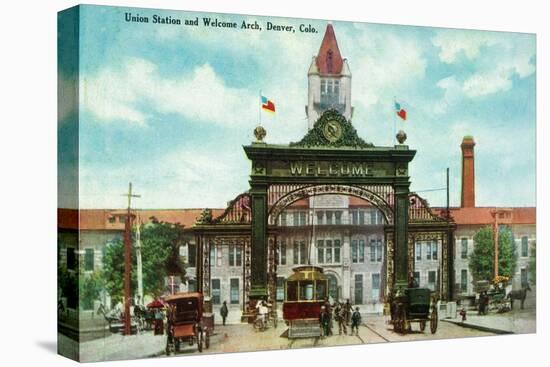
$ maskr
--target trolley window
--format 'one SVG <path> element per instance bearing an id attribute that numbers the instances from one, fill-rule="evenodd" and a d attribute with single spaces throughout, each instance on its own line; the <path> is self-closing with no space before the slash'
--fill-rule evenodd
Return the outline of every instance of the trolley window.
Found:
<path id="1" fill-rule="evenodd" d="M 314 284 L 313 281 L 300 281 L 299 284 L 300 295 L 299 300 L 313 300 L 314 292 L 313 293 L 314 288 Z"/>
<path id="2" fill-rule="evenodd" d="M 316 292 L 315 299 L 318 300 L 324 300 L 326 297 L 327 288 L 326 281 L 320 280 L 319 279 L 316 283 Z"/>
<path id="3" fill-rule="evenodd" d="M 286 289 L 286 300 L 289 301 L 297 301 L 297 282 L 287 282 Z"/>

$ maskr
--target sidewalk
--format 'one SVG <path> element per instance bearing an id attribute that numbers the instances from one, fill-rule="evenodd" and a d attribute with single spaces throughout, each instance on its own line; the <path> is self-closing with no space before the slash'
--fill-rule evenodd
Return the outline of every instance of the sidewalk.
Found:
<path id="1" fill-rule="evenodd" d="M 164 353 L 166 344 L 166 336 L 155 336 L 152 331 L 148 331 L 138 335 L 124 336 L 120 334 L 114 334 L 106 338 L 98 339 L 86 342 L 80 344 L 80 362 L 94 362 L 110 360 L 116 360 L 146 358 Z"/>
<path id="2" fill-rule="evenodd" d="M 476 311 L 468 312 L 467 314 L 466 321 L 462 322 L 460 316 L 455 319 L 443 319 L 442 321 L 453 323 L 460 326 L 473 328 L 484 331 L 488 331 L 499 334 L 511 334 L 536 333 L 536 313 L 534 309 L 525 309 L 498 314 L 494 312 L 484 316 L 479 316 Z"/>

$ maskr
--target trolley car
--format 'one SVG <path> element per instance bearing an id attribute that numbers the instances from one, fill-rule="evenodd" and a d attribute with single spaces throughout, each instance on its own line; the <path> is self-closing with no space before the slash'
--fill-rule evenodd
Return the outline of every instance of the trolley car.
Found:
<path id="1" fill-rule="evenodd" d="M 293 269 L 293 273 L 285 282 L 285 296 L 283 306 L 283 318 L 289 327 L 288 332 L 288 338 L 313 337 L 319 337 L 321 332 L 319 323 L 319 319 L 321 308 L 328 296 L 328 279 L 323 273 L 323 269 L 315 266 L 300 266 Z"/>

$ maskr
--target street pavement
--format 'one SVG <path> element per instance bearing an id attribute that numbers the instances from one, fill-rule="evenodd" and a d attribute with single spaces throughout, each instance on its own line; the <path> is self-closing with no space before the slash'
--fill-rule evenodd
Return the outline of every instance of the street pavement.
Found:
<path id="1" fill-rule="evenodd" d="M 418 324 L 413 324 L 411 332 L 402 335 L 394 332 L 392 327 L 386 323 L 387 317 L 376 315 L 364 315 L 362 324 L 357 335 L 338 335 L 338 325 L 334 323 L 333 332 L 337 335 L 321 338 L 287 339 L 286 334 L 287 326 L 281 321 L 277 328 L 271 327 L 264 331 L 257 331 L 249 324 L 240 324 L 216 325 L 214 334 L 211 338 L 210 349 L 203 349 L 203 354 L 241 352 L 264 350 L 278 350 L 330 346 L 372 344 L 377 343 L 440 339 L 496 335 L 493 333 L 459 326 L 452 323 L 440 322 L 436 334 L 431 335 L 428 324 L 425 332 L 420 332 Z M 81 361 L 86 362 L 157 357 L 164 356 L 166 336 L 154 336 L 151 330 L 138 335 L 126 336 L 115 334 L 108 337 L 81 343 L 80 348 Z M 199 354 L 196 346 L 183 345 L 182 350 L 176 355 L 181 356 L 195 354 Z"/>

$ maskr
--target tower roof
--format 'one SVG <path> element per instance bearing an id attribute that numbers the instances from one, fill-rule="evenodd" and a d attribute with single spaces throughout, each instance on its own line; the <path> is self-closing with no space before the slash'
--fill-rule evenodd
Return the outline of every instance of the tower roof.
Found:
<path id="1" fill-rule="evenodd" d="M 320 74 L 340 74 L 342 70 L 343 61 L 336 39 L 332 24 L 329 23 L 326 28 L 325 34 L 321 44 L 317 58 L 317 66 Z"/>

